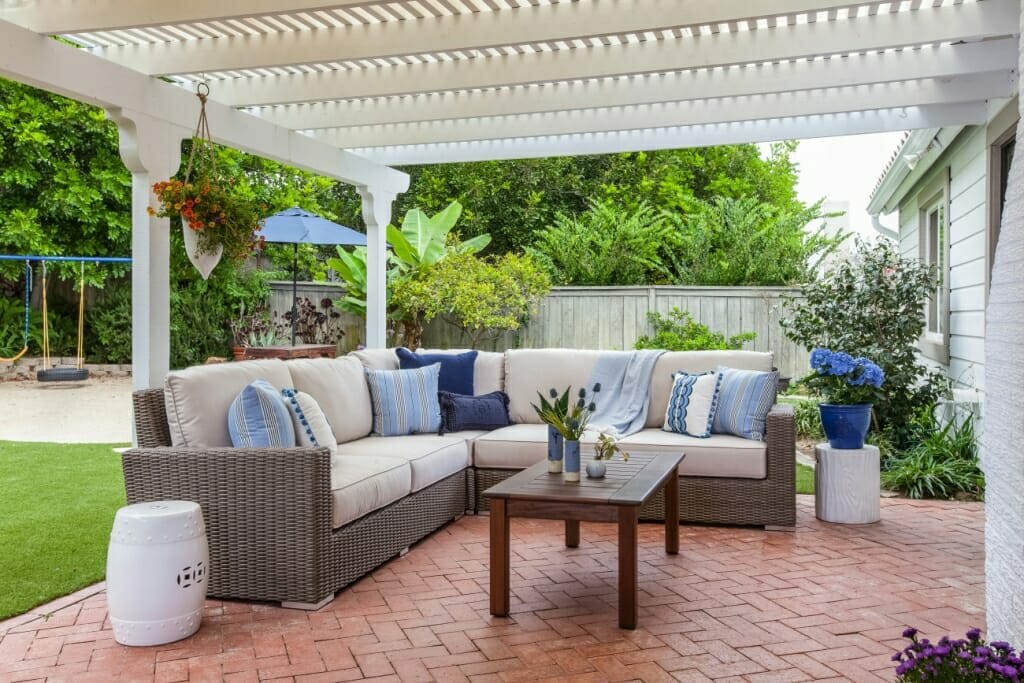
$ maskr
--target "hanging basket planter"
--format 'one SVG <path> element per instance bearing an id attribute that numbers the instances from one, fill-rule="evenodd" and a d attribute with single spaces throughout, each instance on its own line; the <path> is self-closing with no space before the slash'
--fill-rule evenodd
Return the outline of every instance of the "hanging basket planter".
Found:
<path id="1" fill-rule="evenodd" d="M 207 120 L 205 107 L 209 90 L 205 83 L 200 83 L 196 92 L 201 104 L 199 118 L 184 176 L 181 180 L 174 178 L 154 184 L 153 191 L 159 202 L 158 208 L 148 208 L 151 215 L 181 220 L 187 256 L 205 280 L 223 256 L 234 262 L 244 260 L 252 251 L 256 244 L 255 234 L 259 227 L 259 214 L 253 202 L 239 197 L 233 190 L 231 182 L 221 177 L 216 168 L 216 152 Z"/>

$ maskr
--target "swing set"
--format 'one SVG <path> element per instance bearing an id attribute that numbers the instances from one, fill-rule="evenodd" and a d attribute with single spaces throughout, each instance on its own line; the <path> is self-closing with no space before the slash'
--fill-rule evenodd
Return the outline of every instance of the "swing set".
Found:
<path id="1" fill-rule="evenodd" d="M 30 339 L 30 301 L 33 284 L 33 262 L 41 263 L 41 273 L 42 355 L 42 369 L 37 371 L 37 380 L 41 382 L 81 381 L 89 379 L 89 372 L 84 366 L 84 335 L 85 289 L 84 269 L 87 262 L 97 263 L 131 263 L 131 257 L 88 257 L 76 256 L 0 255 L 0 261 L 23 261 L 25 278 L 23 328 L 23 348 L 12 357 L 0 357 L 1 362 L 16 362 L 28 352 Z M 76 361 L 74 366 L 55 366 L 50 357 L 50 342 L 47 300 L 47 262 L 79 262 L 79 304 L 78 311 Z"/>

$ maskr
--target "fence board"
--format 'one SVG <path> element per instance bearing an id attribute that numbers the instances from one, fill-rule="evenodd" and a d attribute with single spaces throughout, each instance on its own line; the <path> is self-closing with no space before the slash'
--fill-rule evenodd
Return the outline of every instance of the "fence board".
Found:
<path id="1" fill-rule="evenodd" d="M 786 338 L 779 324 L 783 314 L 783 297 L 798 294 L 794 288 L 728 287 L 659 287 L 556 287 L 541 303 L 537 312 L 523 330 L 485 341 L 480 348 L 492 350 L 520 347 L 555 347 L 613 349 L 632 349 L 639 336 L 653 332 L 646 315 L 652 309 L 663 314 L 676 307 L 690 313 L 694 319 L 727 336 L 753 331 L 758 336 L 744 348 L 774 352 L 776 365 L 783 376 L 798 377 L 806 373 L 809 353 Z M 437 319 L 426 327 L 423 345 L 435 348 L 461 348 L 468 344 L 458 327 Z M 343 351 L 354 349 L 364 338 L 363 320 L 345 314 L 343 323 L 346 335 L 340 346 Z M 329 283 L 299 283 L 299 296 L 307 296 L 315 301 L 325 297 L 337 298 L 343 290 L 338 285 Z M 280 316 L 291 307 L 290 283 L 274 282 L 270 299 L 271 309 Z"/>

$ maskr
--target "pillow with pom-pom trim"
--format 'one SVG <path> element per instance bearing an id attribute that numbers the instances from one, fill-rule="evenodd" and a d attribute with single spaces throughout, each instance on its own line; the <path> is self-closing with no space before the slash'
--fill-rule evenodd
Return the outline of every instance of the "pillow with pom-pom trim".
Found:
<path id="1" fill-rule="evenodd" d="M 337 442 L 332 429 L 319 405 L 312 396 L 304 392 L 298 392 L 293 389 L 283 389 L 282 394 L 286 406 L 292 418 L 296 437 L 296 445 L 303 447 L 324 447 L 328 448 L 332 457 L 337 454 Z"/>

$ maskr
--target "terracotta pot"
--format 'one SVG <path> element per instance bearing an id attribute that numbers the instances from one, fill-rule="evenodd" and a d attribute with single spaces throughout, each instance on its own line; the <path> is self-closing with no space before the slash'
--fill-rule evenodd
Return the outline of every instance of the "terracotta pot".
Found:
<path id="1" fill-rule="evenodd" d="M 238 361 L 245 360 L 247 347 L 243 346 L 233 346 L 232 348 L 233 360 Z"/>

